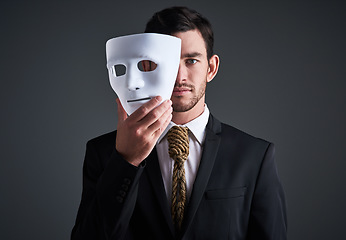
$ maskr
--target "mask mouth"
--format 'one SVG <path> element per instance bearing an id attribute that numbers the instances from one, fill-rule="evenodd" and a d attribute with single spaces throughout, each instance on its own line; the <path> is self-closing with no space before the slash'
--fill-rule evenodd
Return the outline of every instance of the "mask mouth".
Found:
<path id="1" fill-rule="evenodd" d="M 143 98 L 131 100 L 127 100 L 128 103 L 141 101 L 145 100 L 149 100 L 152 98 L 150 97 L 145 97 L 147 98 Z"/>

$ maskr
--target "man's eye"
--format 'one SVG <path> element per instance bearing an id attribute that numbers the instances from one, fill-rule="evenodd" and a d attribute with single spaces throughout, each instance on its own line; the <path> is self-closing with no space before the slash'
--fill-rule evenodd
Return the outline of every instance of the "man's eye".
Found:
<path id="1" fill-rule="evenodd" d="M 195 59 L 187 59 L 186 62 L 188 64 L 193 64 L 197 63 L 197 60 Z"/>

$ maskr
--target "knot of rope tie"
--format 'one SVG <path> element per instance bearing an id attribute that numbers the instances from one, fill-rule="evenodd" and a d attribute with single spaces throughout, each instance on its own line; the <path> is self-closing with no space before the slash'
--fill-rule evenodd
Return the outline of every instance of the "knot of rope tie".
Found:
<path id="1" fill-rule="evenodd" d="M 169 145 L 169 156 L 175 161 L 174 164 L 172 184 L 172 207 L 171 209 L 173 222 L 177 230 L 180 230 L 184 214 L 186 199 L 186 183 L 185 174 L 184 163 L 187 159 L 189 154 L 189 140 L 188 136 L 189 130 L 187 127 L 174 126 L 168 131 L 167 138 Z"/>
<path id="2" fill-rule="evenodd" d="M 176 161 L 183 164 L 184 162 L 187 158 L 189 154 L 189 144 L 188 133 L 189 131 L 187 127 L 183 127 L 173 126 L 168 132 L 167 139 L 168 137 L 169 147 L 169 156 Z"/>

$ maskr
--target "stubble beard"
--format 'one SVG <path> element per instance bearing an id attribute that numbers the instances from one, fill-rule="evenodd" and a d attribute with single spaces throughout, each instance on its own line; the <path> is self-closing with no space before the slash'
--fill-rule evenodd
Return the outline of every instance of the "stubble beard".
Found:
<path id="1" fill-rule="evenodd" d="M 190 98 L 188 103 L 186 104 L 174 104 L 173 102 L 173 111 L 176 112 L 186 112 L 190 110 L 194 107 L 196 106 L 196 105 L 205 94 L 206 86 L 206 81 L 205 81 L 201 84 L 200 88 L 199 92 L 198 92 L 193 96 Z M 195 91 L 195 87 L 192 85 L 184 84 L 180 84 L 182 85 L 178 85 L 178 87 L 186 87 L 190 88 L 193 93 Z M 177 98 L 182 98 L 182 96 L 178 96 Z"/>

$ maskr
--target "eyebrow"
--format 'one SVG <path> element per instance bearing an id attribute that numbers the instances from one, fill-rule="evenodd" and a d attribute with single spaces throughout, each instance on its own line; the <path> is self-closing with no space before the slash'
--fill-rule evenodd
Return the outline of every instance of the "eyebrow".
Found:
<path id="1" fill-rule="evenodd" d="M 200 57 L 203 55 L 201 53 L 197 52 L 193 52 L 191 53 L 187 53 L 182 56 L 182 58 L 189 58 Z"/>

